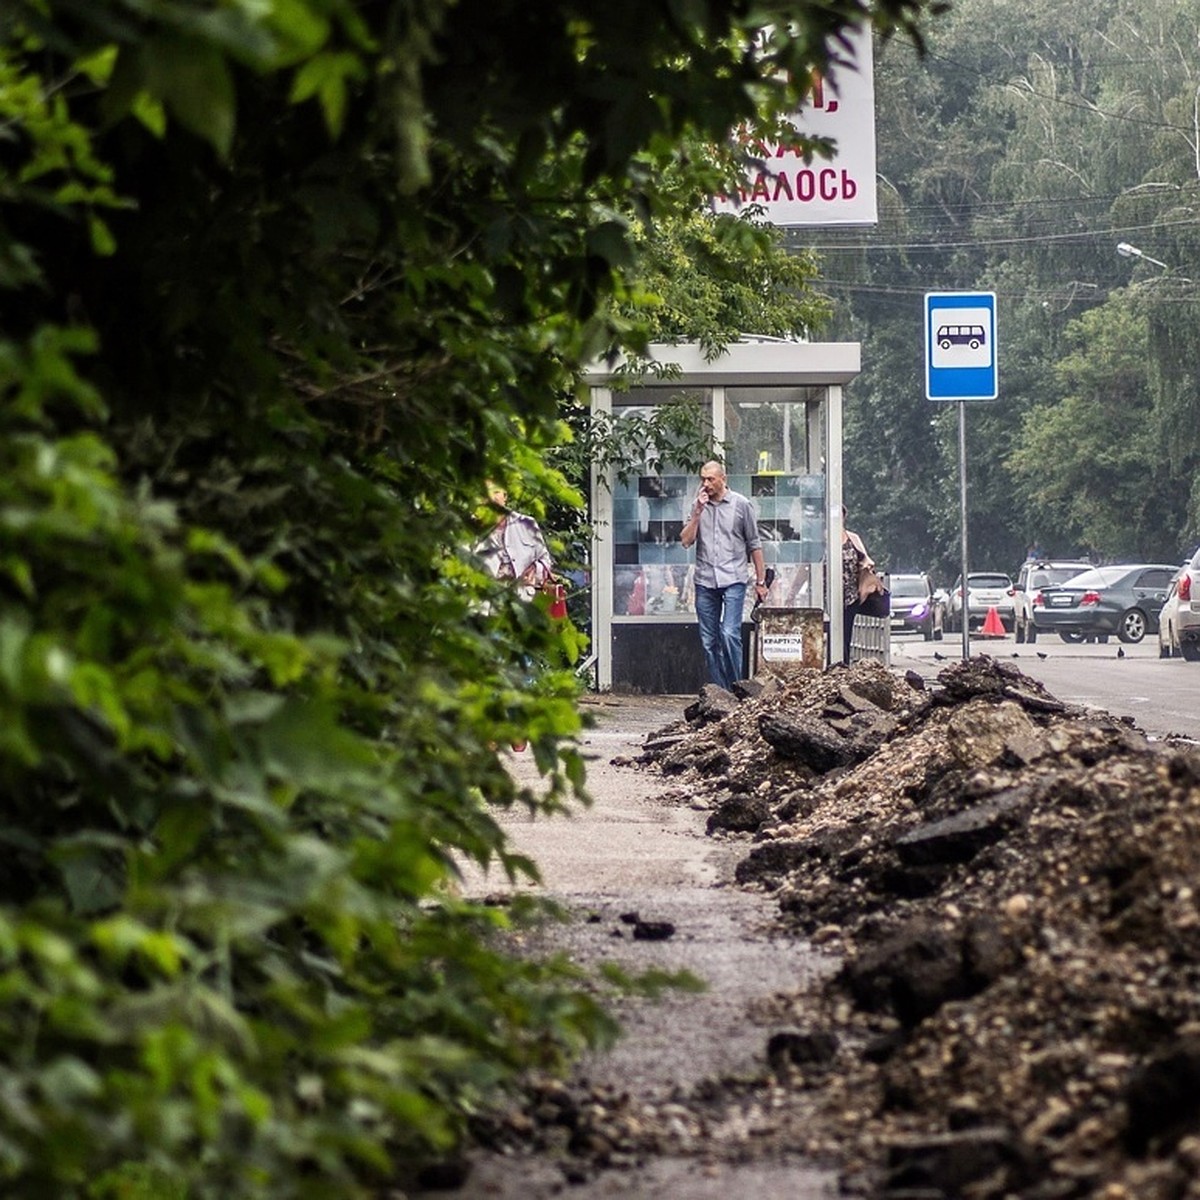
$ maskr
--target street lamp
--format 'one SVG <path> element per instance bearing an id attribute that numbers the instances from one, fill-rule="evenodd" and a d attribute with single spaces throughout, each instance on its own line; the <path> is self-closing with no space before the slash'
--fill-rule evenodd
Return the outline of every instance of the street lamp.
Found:
<path id="1" fill-rule="evenodd" d="M 1119 242 L 1116 248 L 1118 254 L 1124 257 L 1133 257 L 1140 258 L 1164 270 L 1170 270 L 1167 264 L 1144 253 L 1141 249 L 1126 242 Z"/>

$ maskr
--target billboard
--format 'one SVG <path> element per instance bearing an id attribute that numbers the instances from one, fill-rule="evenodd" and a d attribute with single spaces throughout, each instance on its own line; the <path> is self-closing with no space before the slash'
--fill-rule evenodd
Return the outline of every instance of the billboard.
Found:
<path id="1" fill-rule="evenodd" d="M 826 78 L 816 80 L 807 104 L 790 119 L 799 135 L 829 138 L 836 143 L 832 159 L 815 156 L 808 163 L 795 144 L 759 145 L 751 148 L 753 162 L 737 195 L 714 198 L 715 211 L 738 212 L 747 204 L 761 206 L 764 220 L 781 227 L 803 226 L 874 225 L 877 221 L 875 126 L 872 40 L 870 28 L 861 26 L 849 31 L 850 53 L 854 66 L 840 65 Z"/>

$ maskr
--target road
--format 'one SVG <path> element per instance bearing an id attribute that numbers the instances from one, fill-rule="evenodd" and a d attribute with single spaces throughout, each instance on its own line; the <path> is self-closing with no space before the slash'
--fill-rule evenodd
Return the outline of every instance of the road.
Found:
<path id="1" fill-rule="evenodd" d="M 1012 661 L 1026 674 L 1042 682 L 1058 699 L 1134 718 L 1139 728 L 1150 734 L 1162 736 L 1173 734 L 1200 742 L 1200 665 L 1177 659 L 1159 659 L 1156 636 L 1149 636 L 1138 645 L 1123 645 L 1114 638 L 1107 643 L 1069 645 L 1056 636 L 1041 636 L 1035 645 L 1017 645 L 1011 634 L 1002 639 L 971 637 L 970 652 Z M 961 634 L 947 634 L 945 641 L 926 643 L 917 634 L 892 636 L 892 666 L 901 670 L 911 668 L 930 678 L 951 662 L 961 659 Z"/>

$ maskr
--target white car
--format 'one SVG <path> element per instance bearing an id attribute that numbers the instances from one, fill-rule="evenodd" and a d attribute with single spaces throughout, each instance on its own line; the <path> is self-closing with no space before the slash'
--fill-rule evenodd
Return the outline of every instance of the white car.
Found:
<path id="1" fill-rule="evenodd" d="M 1029 559 L 1021 565 L 1014 586 L 1013 602 L 1015 639 L 1017 643 L 1036 643 L 1037 632 L 1032 613 L 1033 598 L 1041 588 L 1065 582 L 1083 572 L 1091 569 L 1092 564 L 1084 561 Z"/>
<path id="2" fill-rule="evenodd" d="M 995 608 L 1006 631 L 1011 631 L 1014 621 L 1014 601 L 1013 582 L 1007 574 L 995 572 L 967 573 L 967 620 L 969 625 L 983 625 L 990 608 Z M 947 626 L 948 630 L 961 632 L 963 599 L 962 578 L 960 574 L 951 591 Z"/>
<path id="3" fill-rule="evenodd" d="M 1200 662 L 1200 548 L 1180 569 L 1173 580 L 1159 617 L 1159 657 L 1182 657 L 1190 662 Z"/>

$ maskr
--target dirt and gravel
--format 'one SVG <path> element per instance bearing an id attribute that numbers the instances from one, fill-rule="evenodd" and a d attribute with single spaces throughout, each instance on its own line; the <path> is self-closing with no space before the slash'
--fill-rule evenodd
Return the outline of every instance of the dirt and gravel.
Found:
<path id="1" fill-rule="evenodd" d="M 571 1081 L 533 1081 L 524 1100 L 480 1125 L 481 1145 L 460 1196 L 637 1196 L 876 1197 L 892 1200 L 1068 1200 L 1172 1200 L 1200 1194 L 1200 757 L 1194 747 L 1146 737 L 1129 722 L 1065 706 L 1010 664 L 980 656 L 944 669 L 932 683 L 869 664 L 823 672 L 795 668 L 731 696 L 708 687 L 677 719 L 643 732 L 639 746 L 601 745 L 596 755 L 690 844 L 704 830 L 706 872 L 665 873 L 657 898 L 619 870 L 591 895 L 551 875 L 550 891 L 572 895 L 574 952 L 586 959 L 600 949 L 579 927 L 617 939 L 632 887 L 640 921 L 688 930 L 689 914 L 718 898 L 733 898 L 709 947 L 718 957 L 740 938 L 747 950 L 709 997 L 672 997 L 656 1009 L 631 1005 L 634 1057 L 591 1062 Z M 645 962 L 685 963 L 687 933 L 659 940 L 619 939 Z M 692 1067 L 658 1074 L 648 1063 L 659 1055 Z"/>

